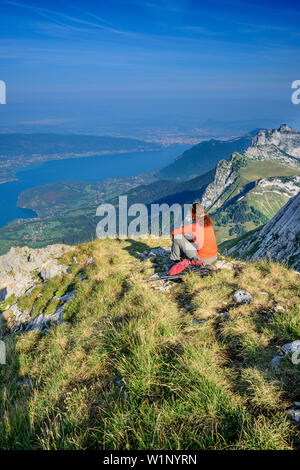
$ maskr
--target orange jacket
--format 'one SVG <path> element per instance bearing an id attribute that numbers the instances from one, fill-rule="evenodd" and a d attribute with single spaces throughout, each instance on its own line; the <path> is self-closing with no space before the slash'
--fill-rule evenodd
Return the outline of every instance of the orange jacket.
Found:
<path id="1" fill-rule="evenodd" d="M 178 235 L 187 234 L 192 234 L 194 243 L 196 243 L 198 247 L 197 254 L 198 257 L 204 259 L 208 259 L 213 257 L 217 255 L 218 250 L 215 236 L 212 224 L 209 226 L 203 226 L 196 222 L 187 225 L 173 231 L 172 234 L 173 237 Z"/>

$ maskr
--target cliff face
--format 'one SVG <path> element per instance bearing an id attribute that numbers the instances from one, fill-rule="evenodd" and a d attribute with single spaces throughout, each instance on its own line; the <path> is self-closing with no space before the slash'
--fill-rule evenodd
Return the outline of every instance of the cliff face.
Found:
<path id="1" fill-rule="evenodd" d="M 299 193 L 287 202 L 279 211 L 259 232 L 254 234 L 246 241 L 241 241 L 235 246 L 229 250 L 229 254 L 233 253 L 239 256 L 246 257 L 251 260 L 255 260 L 267 257 L 273 260 L 284 261 L 288 261 L 291 267 L 300 272 L 300 193 Z"/>
<path id="2" fill-rule="evenodd" d="M 253 140 L 253 145 L 255 146 L 274 145 L 285 152 L 295 157 L 300 158 L 300 133 L 286 124 L 282 124 L 279 129 L 260 130 Z"/>
<path id="3" fill-rule="evenodd" d="M 233 162 L 234 156 L 229 160 L 222 160 L 217 164 L 215 176 L 214 181 L 208 185 L 203 196 L 202 200 L 202 204 L 208 209 L 217 204 L 218 201 L 224 192 L 226 188 L 230 186 L 237 179 L 238 175 L 234 168 Z"/>
<path id="4" fill-rule="evenodd" d="M 258 181 L 263 179 L 268 186 L 268 191 L 273 185 L 275 190 L 279 187 L 285 193 L 290 193 L 290 197 L 296 194 L 295 187 L 299 187 L 299 182 L 297 178 L 300 168 L 300 133 L 286 125 L 282 125 L 278 130 L 265 130 L 259 131 L 252 141 L 252 145 L 242 154 L 234 153 L 229 160 L 221 160 L 217 165 L 214 181 L 208 185 L 202 198 L 202 202 L 206 208 L 216 210 L 222 206 L 226 194 L 239 189 L 233 187 L 241 175 L 240 169 L 243 168 L 243 175 L 247 181 Z M 291 179 L 280 182 L 279 180 L 266 182 L 273 176 L 289 176 Z M 256 162 L 266 165 L 252 177 L 253 173 L 253 165 Z M 252 165 L 251 172 L 251 177 L 247 172 L 247 166 Z M 278 173 L 274 174 L 274 164 L 276 164 L 278 169 Z M 287 170 L 282 170 L 284 166 Z M 289 190 L 293 187 L 292 191 Z"/>
<path id="5" fill-rule="evenodd" d="M 271 160 L 283 165 L 293 168 L 299 168 L 300 164 L 299 159 L 292 155 L 287 153 L 283 150 L 273 144 L 266 143 L 265 145 L 254 144 L 245 151 L 243 155 L 246 158 L 259 161 L 267 160 Z M 299 151 L 299 157 L 300 155 L 300 145 L 299 148 L 293 148 L 293 152 L 295 153 Z"/>

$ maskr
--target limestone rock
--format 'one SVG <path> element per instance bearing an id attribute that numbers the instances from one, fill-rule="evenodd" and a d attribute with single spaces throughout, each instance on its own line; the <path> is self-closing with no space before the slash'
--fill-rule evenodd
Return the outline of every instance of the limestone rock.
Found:
<path id="1" fill-rule="evenodd" d="M 67 273 L 68 269 L 66 266 L 61 265 L 60 266 L 56 260 L 49 260 L 47 263 L 42 266 L 40 273 L 41 278 L 45 281 L 49 280 L 56 276 L 60 276 L 63 274 Z"/>
<path id="2" fill-rule="evenodd" d="M 217 202 L 221 200 L 221 196 L 227 187 L 231 185 L 236 179 L 238 175 L 234 167 L 234 156 L 229 160 L 222 160 L 217 164 L 216 169 L 216 173 L 213 182 L 208 185 L 205 191 L 201 201 L 205 208 L 210 209 L 213 205 L 216 210 L 219 206 Z"/>
<path id="3" fill-rule="evenodd" d="M 300 423 L 300 410 L 292 408 L 288 410 L 288 414 L 292 420 L 296 422 L 296 423 Z"/>
<path id="4" fill-rule="evenodd" d="M 253 145 L 259 146 L 264 145 L 274 145 L 290 155 L 295 157 L 300 158 L 300 133 L 286 124 L 282 124 L 279 129 L 260 130 L 253 140 Z"/>
<path id="5" fill-rule="evenodd" d="M 283 352 L 275 356 L 274 356 L 270 362 L 271 367 L 276 368 L 279 366 L 281 362 L 285 355 L 292 354 L 298 351 L 300 352 L 300 340 L 295 340 L 295 341 L 288 343 L 284 344 L 281 348 Z"/>
<path id="6" fill-rule="evenodd" d="M 230 315 L 229 312 L 225 311 L 223 312 L 218 312 L 218 316 L 222 318 L 229 318 Z"/>
<path id="7" fill-rule="evenodd" d="M 224 269 L 233 270 L 234 268 L 233 264 L 232 263 L 225 260 L 220 260 L 215 263 L 215 268 L 218 269 Z"/>
<path id="8" fill-rule="evenodd" d="M 242 289 L 238 289 L 240 290 L 235 291 L 233 295 L 233 300 L 237 303 L 241 305 L 244 304 L 248 304 L 252 302 L 253 298 L 250 293 Z"/>
<path id="9" fill-rule="evenodd" d="M 13 294 L 18 297 L 29 291 L 38 281 L 37 274 L 50 262 L 58 266 L 57 258 L 61 256 L 67 251 L 74 249 L 73 247 L 66 245 L 51 245 L 44 248 L 34 250 L 27 247 L 17 248 L 11 248 L 8 253 L 0 257 L 0 302 L 3 302 Z M 46 272 L 44 277 L 47 277 Z"/>
<path id="10" fill-rule="evenodd" d="M 300 350 L 300 340 L 297 340 L 292 342 L 284 344 L 282 347 L 283 350 L 285 354 L 292 354 L 297 351 Z"/>
<path id="11" fill-rule="evenodd" d="M 275 261 L 288 261 L 291 267 L 300 272 L 300 192 L 298 195 L 290 199 L 278 212 L 259 232 L 254 234 L 248 239 L 239 243 L 230 249 L 228 253 L 233 253 L 238 256 L 247 257 L 251 260 L 256 260 L 266 257 Z"/>
<path id="12" fill-rule="evenodd" d="M 275 356 L 274 356 L 270 362 L 270 364 L 272 368 L 276 368 L 279 367 L 284 356 L 282 355 L 277 355 Z"/>
<path id="13" fill-rule="evenodd" d="M 10 313 L 9 322 L 7 322 L 7 327 L 14 333 L 20 333 L 24 331 L 29 331 L 38 330 L 42 332 L 47 330 L 51 325 L 56 324 L 62 323 L 64 311 L 67 306 L 72 298 L 76 295 L 76 291 L 74 290 L 60 297 L 54 297 L 53 299 L 60 300 L 63 304 L 57 308 L 54 314 L 49 315 L 45 315 L 43 312 L 33 318 L 26 312 L 21 312 L 16 304 L 9 308 Z"/>

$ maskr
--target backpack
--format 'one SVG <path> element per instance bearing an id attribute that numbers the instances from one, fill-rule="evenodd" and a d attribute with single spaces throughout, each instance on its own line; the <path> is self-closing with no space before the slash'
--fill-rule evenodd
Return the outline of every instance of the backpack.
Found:
<path id="1" fill-rule="evenodd" d="M 183 259 L 183 260 L 176 263 L 169 269 L 169 274 L 170 276 L 177 275 L 179 274 L 189 266 L 192 265 L 197 266 L 201 266 L 199 267 L 203 268 L 203 264 L 202 263 L 200 260 L 195 260 Z"/>

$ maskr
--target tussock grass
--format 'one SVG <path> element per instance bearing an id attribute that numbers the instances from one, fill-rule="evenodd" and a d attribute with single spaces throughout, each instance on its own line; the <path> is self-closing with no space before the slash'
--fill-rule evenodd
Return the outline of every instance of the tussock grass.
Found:
<path id="1" fill-rule="evenodd" d="M 159 244 L 149 240 L 137 241 L 100 240 L 77 247 L 75 254 L 78 264 L 72 262 L 73 253 L 64 254 L 64 262 L 70 265 L 70 273 L 41 286 L 19 301 L 20 308 L 36 313 L 42 310 L 53 312 L 52 297 L 61 295 L 75 288 L 77 292 L 65 311 L 65 322 L 43 336 L 36 332 L 5 337 L 8 353 L 8 364 L 0 369 L 0 449 L 290 449 L 297 448 L 299 435 L 297 428 L 287 417 L 286 409 L 299 394 L 299 368 L 287 359 L 276 372 L 270 369 L 269 361 L 283 343 L 300 338 L 299 289 L 299 276 L 279 264 L 259 263 L 245 264 L 241 272 L 222 271 L 207 279 L 189 275 L 168 293 L 155 292 L 143 278 L 151 273 L 151 264 L 139 262 L 137 253 Z M 238 288 L 246 288 L 255 298 L 250 305 L 235 306 L 231 294 Z M 217 315 L 222 311 L 230 311 L 230 317 L 224 320 Z M 78 283 L 83 271 L 86 279 Z M 92 255 L 95 263 L 87 264 Z M 190 304 L 192 309 L 185 309 L 184 304 Z M 279 304 L 283 310 L 275 309 Z"/>

